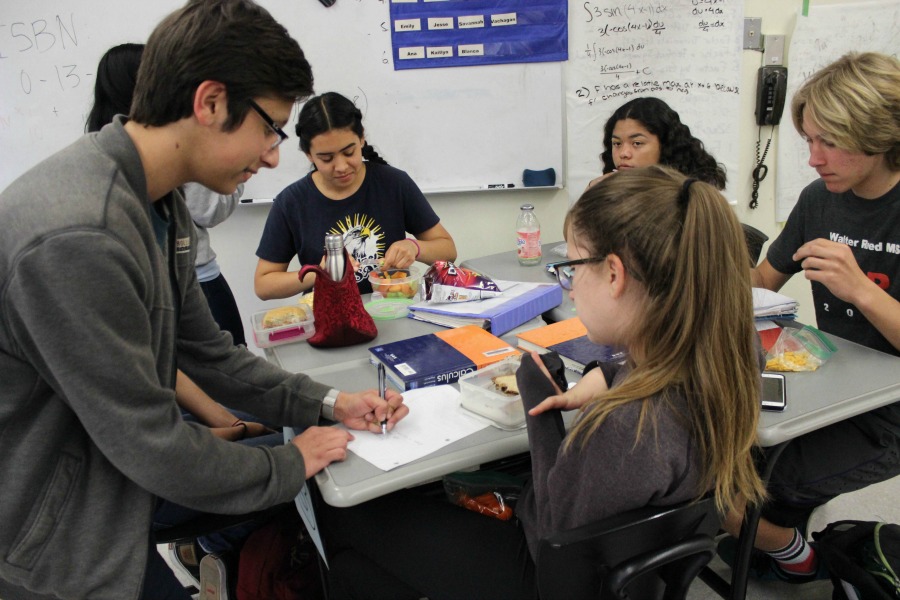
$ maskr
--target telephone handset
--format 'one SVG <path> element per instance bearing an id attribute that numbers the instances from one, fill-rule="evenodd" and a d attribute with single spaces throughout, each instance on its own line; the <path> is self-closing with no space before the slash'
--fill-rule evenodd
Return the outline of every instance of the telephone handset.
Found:
<path id="1" fill-rule="evenodd" d="M 765 66 L 758 69 L 756 107 L 756 121 L 759 126 L 779 124 L 785 103 L 787 76 L 787 68 L 783 66 Z"/>

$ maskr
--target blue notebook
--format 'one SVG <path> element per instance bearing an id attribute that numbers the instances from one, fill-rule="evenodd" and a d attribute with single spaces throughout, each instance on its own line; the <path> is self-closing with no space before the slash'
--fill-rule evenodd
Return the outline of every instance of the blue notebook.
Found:
<path id="1" fill-rule="evenodd" d="M 602 362 L 618 362 L 625 359 L 625 353 L 620 349 L 609 346 L 595 344 L 588 339 L 586 328 L 578 317 L 568 319 L 523 332 L 517 335 L 519 347 L 528 350 L 534 350 L 540 352 L 554 351 L 558 353 L 564 364 L 568 368 L 579 373 L 583 372 L 585 365 L 595 360 Z"/>
<path id="2" fill-rule="evenodd" d="M 422 335 L 369 348 L 373 364 L 384 363 L 388 377 L 399 389 L 406 390 L 429 386 L 454 383 L 463 375 L 521 353 L 501 339 L 479 327 L 471 325 Z"/>
<path id="3" fill-rule="evenodd" d="M 503 291 L 503 296 L 482 300 L 458 303 L 436 304 L 420 302 L 409 307 L 408 317 L 449 327 L 456 327 L 473 324 L 488 330 L 494 335 L 499 336 L 560 305 L 563 299 L 562 290 L 558 284 L 541 284 L 518 282 L 496 281 Z"/>

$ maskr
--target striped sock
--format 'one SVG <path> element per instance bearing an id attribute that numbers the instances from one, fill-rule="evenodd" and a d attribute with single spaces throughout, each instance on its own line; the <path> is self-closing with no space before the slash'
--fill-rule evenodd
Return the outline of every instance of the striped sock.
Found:
<path id="1" fill-rule="evenodd" d="M 815 553 L 811 547 L 800 533 L 798 529 L 794 528 L 792 539 L 788 545 L 781 549 L 767 553 L 776 561 L 778 567 L 786 573 L 796 575 L 810 575 L 816 573 L 817 561 Z"/>

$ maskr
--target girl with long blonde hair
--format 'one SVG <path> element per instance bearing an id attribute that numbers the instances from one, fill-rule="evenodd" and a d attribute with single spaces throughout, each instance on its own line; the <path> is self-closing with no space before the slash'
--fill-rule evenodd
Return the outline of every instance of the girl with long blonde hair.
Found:
<path id="1" fill-rule="evenodd" d="M 552 378 L 544 363 L 553 365 L 553 356 L 525 355 L 516 377 L 526 410 L 532 474 L 516 506 L 519 526 L 492 519 L 408 489 L 355 507 L 340 509 L 324 507 L 324 527 L 330 549 L 330 598 L 537 598 L 534 560 L 540 539 L 639 507 L 673 505 L 713 494 L 722 513 L 734 507 L 738 498 L 760 501 L 766 493 L 752 461 L 760 403 L 760 360 L 754 327 L 747 251 L 737 219 L 721 194 L 710 184 L 688 178 L 667 167 L 655 166 L 616 173 L 586 191 L 566 216 L 565 230 L 569 259 L 556 268 L 561 286 L 570 294 L 593 342 L 626 347 L 629 359 L 623 364 L 607 364 L 589 371 L 572 389 Z M 563 428 L 562 410 L 579 410 L 570 431 Z"/>

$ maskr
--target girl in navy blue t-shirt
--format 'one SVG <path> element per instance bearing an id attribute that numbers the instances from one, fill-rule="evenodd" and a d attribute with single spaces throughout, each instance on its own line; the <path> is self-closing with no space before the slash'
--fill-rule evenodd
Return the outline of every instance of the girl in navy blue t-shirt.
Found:
<path id="1" fill-rule="evenodd" d="M 254 279 L 255 292 L 262 299 L 284 298 L 311 289 L 316 275 L 308 274 L 301 282 L 296 272 L 288 271 L 289 262 L 297 255 L 300 265 L 323 264 L 324 239 L 327 234 L 342 234 L 347 252 L 357 265 L 356 280 L 362 293 L 372 292 L 367 275 L 381 263 L 387 267 L 406 268 L 416 261 L 430 264 L 437 260 L 456 260 L 456 248 L 452 238 L 417 186 L 406 173 L 388 165 L 365 140 L 361 111 L 348 99 L 336 93 L 331 92 L 309 99 L 301 110 L 296 129 L 301 149 L 314 167 L 311 172 L 282 191 L 274 200 L 257 252 L 259 260 Z"/>

